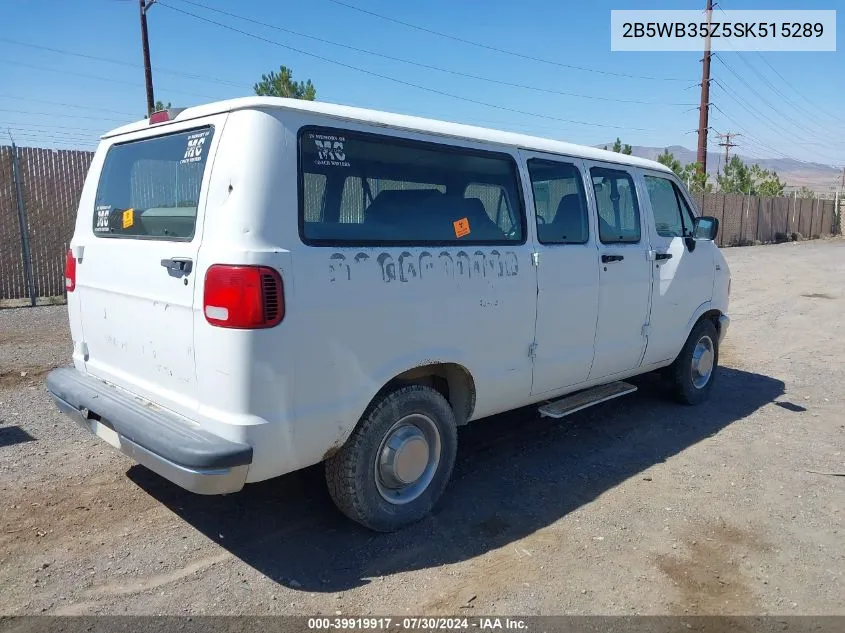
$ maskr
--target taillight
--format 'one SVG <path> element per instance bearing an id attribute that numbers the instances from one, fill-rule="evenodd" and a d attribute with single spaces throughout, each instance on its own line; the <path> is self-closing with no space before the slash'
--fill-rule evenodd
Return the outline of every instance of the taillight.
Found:
<path id="1" fill-rule="evenodd" d="M 76 282 L 76 260 L 71 249 L 66 252 L 65 274 L 66 292 L 72 292 L 75 290 Z"/>
<path id="2" fill-rule="evenodd" d="M 160 110 L 162 111 L 157 111 L 151 114 L 149 118 L 149 123 L 150 125 L 169 121 L 169 114 L 167 110 Z"/>
<path id="3" fill-rule="evenodd" d="M 268 328 L 276 325 L 283 319 L 285 310 L 282 279 L 277 271 L 269 267 L 228 265 L 216 264 L 210 267 L 205 275 L 203 309 L 206 319 L 211 325 L 228 328 L 247 329 Z"/>

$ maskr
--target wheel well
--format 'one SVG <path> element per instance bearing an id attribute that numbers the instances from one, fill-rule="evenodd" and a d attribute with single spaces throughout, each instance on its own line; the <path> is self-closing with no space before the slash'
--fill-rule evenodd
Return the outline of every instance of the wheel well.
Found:
<path id="1" fill-rule="evenodd" d="M 721 325 L 719 318 L 722 314 L 719 310 L 715 309 L 711 309 L 701 315 L 701 316 L 696 323 L 706 319 L 711 321 L 716 329 L 718 333 L 720 333 Z"/>
<path id="2" fill-rule="evenodd" d="M 468 370 L 460 365 L 452 363 L 435 363 L 419 366 L 404 372 L 395 377 L 384 386 L 375 397 L 374 401 L 383 394 L 403 385 L 414 384 L 424 385 L 433 388 L 443 395 L 451 406 L 454 412 L 458 426 L 467 424 L 474 410 L 476 395 L 474 381 Z"/>

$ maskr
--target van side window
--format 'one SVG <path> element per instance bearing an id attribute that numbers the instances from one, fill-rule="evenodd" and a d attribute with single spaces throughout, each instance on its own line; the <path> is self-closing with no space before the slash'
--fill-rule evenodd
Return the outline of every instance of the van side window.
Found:
<path id="1" fill-rule="evenodd" d="M 301 236 L 307 243 L 328 244 L 445 244 L 465 242 L 480 244 L 503 244 L 524 241 L 524 216 L 515 161 L 510 155 L 352 131 L 309 127 L 302 130 L 299 137 L 300 203 Z M 308 192 L 313 182 L 322 182 L 323 194 L 320 215 L 315 212 L 315 195 Z"/>
<path id="2" fill-rule="evenodd" d="M 695 217 L 695 214 L 692 209 L 688 204 L 680 188 L 674 183 L 672 183 L 676 195 L 680 203 L 682 214 L 682 221 L 685 231 L 685 235 L 692 235 Z"/>
<path id="3" fill-rule="evenodd" d="M 677 185 L 669 179 L 654 176 L 646 175 L 645 180 L 654 216 L 657 233 L 664 237 L 685 237 L 692 234 L 694 216 L 681 191 Z"/>
<path id="4" fill-rule="evenodd" d="M 93 211 L 92 226 L 94 235 L 100 237 L 189 241 L 194 235 L 202 181 L 213 133 L 212 126 L 143 139 L 114 145 L 108 151 L 102 169 Z"/>
<path id="5" fill-rule="evenodd" d="M 503 232 L 507 233 L 513 229 L 513 222 L 514 212 L 510 207 L 509 199 L 506 191 L 501 185 L 481 183 L 470 183 L 464 193 L 464 197 L 478 199 L 483 205 L 488 216 Z"/>
<path id="6" fill-rule="evenodd" d="M 530 158 L 528 165 L 534 198 L 538 237 L 540 242 L 546 244 L 582 244 L 588 242 L 589 232 L 589 219 L 583 180 L 579 170 L 574 164 Z"/>
<path id="7" fill-rule="evenodd" d="M 646 186 L 651 203 L 657 234 L 664 237 L 683 237 L 687 235 L 687 227 L 685 227 L 679 197 L 672 182 L 668 179 L 646 175 L 645 178 Z"/>
<path id="8" fill-rule="evenodd" d="M 599 236 L 602 243 L 638 243 L 641 238 L 640 215 L 634 182 L 629 173 L 621 170 L 593 167 L 590 171 L 596 198 L 599 224 Z"/>

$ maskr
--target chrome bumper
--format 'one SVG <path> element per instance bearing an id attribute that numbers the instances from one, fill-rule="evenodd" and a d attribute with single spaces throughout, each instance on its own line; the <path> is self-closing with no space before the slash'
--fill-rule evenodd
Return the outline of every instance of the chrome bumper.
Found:
<path id="1" fill-rule="evenodd" d="M 730 318 L 726 315 L 723 314 L 719 316 L 719 344 L 721 344 L 725 337 L 727 333 L 728 329 L 730 325 Z"/>
<path id="2" fill-rule="evenodd" d="M 47 388 L 60 410 L 90 432 L 119 450 L 132 459 L 188 491 L 206 495 L 235 493 L 244 486 L 252 456 L 252 448 L 211 434 L 168 412 L 150 408 L 106 383 L 72 368 L 62 368 L 52 371 L 47 378 Z"/>

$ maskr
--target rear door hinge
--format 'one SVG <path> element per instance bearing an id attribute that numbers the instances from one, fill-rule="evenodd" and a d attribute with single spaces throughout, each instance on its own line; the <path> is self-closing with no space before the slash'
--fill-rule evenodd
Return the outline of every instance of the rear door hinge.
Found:
<path id="1" fill-rule="evenodd" d="M 529 345 L 528 355 L 531 359 L 536 358 L 536 355 L 537 343 L 535 342 Z"/>
<path id="2" fill-rule="evenodd" d="M 532 252 L 532 264 L 533 266 L 538 267 L 540 262 L 540 253 L 538 252 Z"/>

